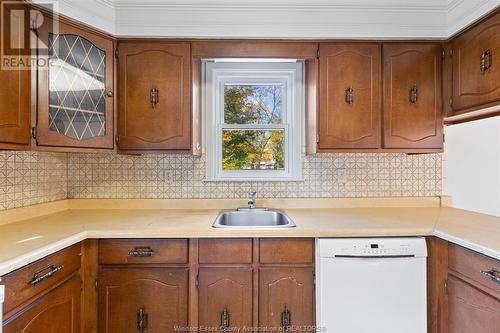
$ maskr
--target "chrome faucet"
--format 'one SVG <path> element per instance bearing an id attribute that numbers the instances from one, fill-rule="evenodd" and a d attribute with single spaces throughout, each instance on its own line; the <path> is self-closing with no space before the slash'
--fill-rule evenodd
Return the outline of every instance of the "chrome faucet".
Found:
<path id="1" fill-rule="evenodd" d="M 253 191 L 248 193 L 248 208 L 251 209 L 255 209 L 256 207 L 256 196 L 257 192 Z"/>

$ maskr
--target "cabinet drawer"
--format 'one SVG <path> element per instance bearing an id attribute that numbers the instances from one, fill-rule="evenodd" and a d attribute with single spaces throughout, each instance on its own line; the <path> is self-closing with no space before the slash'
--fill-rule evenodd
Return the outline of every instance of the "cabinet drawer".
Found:
<path id="1" fill-rule="evenodd" d="M 500 284 L 494 281 L 489 277 L 483 274 L 482 271 L 489 271 L 493 269 L 500 271 L 500 263 L 498 260 L 491 258 L 457 245 L 449 244 L 449 268 L 499 293 L 500 293 Z M 500 274 L 496 275 L 500 277 Z"/>
<path id="2" fill-rule="evenodd" d="M 112 239 L 99 240 L 99 264 L 183 264 L 188 262 L 188 239 L 122 239 L 118 240 Z"/>
<path id="3" fill-rule="evenodd" d="M 199 239 L 199 263 L 202 264 L 214 263 L 221 264 L 252 264 L 252 239 Z"/>
<path id="4" fill-rule="evenodd" d="M 260 263 L 266 264 L 269 263 L 283 264 L 287 263 L 298 264 L 312 264 L 314 260 L 314 246 L 313 239 L 306 238 L 308 239 L 260 239 Z"/>
<path id="5" fill-rule="evenodd" d="M 7 313 L 20 305 L 45 291 L 51 289 L 67 279 L 80 269 L 81 261 L 81 244 L 79 243 L 55 253 L 15 271 L 2 277 L 2 282 L 5 286 L 6 292 L 4 307 L 4 313 Z"/>

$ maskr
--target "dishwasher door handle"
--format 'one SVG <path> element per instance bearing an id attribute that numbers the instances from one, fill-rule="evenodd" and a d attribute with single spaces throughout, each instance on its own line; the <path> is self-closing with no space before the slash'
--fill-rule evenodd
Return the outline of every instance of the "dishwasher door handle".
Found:
<path id="1" fill-rule="evenodd" d="M 377 255 L 373 256 L 365 255 L 334 255 L 335 258 L 343 258 L 354 259 L 358 258 L 365 259 L 381 259 L 388 258 L 386 259 L 393 258 L 413 258 L 416 256 L 414 255 Z"/>

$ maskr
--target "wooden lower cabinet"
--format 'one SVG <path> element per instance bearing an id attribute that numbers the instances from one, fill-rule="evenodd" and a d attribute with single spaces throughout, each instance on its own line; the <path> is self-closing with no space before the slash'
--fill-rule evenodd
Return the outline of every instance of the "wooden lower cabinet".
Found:
<path id="1" fill-rule="evenodd" d="M 212 330 L 223 331 L 225 327 L 232 330 L 237 329 L 249 328 L 253 326 L 253 268 L 199 268 L 198 284 L 199 314 L 198 313 L 199 326 Z"/>
<path id="2" fill-rule="evenodd" d="M 259 276 L 259 326 L 269 328 L 274 330 L 279 328 L 295 330 L 306 330 L 314 325 L 314 272 L 313 268 L 296 268 L 266 267 L 260 269 Z"/>
<path id="3" fill-rule="evenodd" d="M 487 294 L 457 278 L 450 276 L 448 280 L 448 333 L 495 333 L 500 332 L 500 300 L 491 295 Z"/>
<path id="4" fill-rule="evenodd" d="M 78 278 L 74 278 L 47 294 L 41 297 L 4 322 L 3 333 L 17 333 L 21 332 L 26 333 L 76 333 L 80 332 L 80 313 L 81 291 L 81 280 Z"/>
<path id="5" fill-rule="evenodd" d="M 98 289 L 99 297 L 98 325 L 100 333 L 126 333 L 149 332 L 176 332 L 175 326 L 187 327 L 188 321 L 188 268 L 127 268 L 125 269 L 105 269 L 100 272 Z"/>

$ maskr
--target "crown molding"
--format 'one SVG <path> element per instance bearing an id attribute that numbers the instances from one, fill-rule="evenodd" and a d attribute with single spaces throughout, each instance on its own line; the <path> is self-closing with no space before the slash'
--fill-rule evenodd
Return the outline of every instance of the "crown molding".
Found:
<path id="1" fill-rule="evenodd" d="M 498 0 L 308 0 L 221 0 L 56 0 L 61 13 L 119 37 L 223 38 L 338 39 L 445 39 L 456 33 L 498 6 Z"/>

